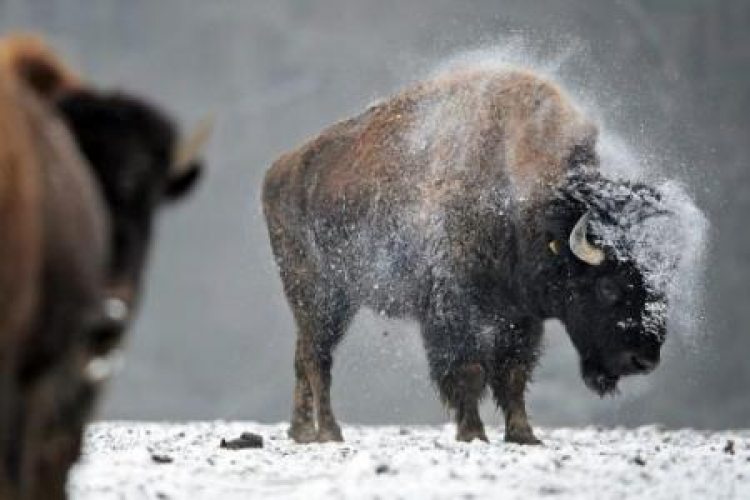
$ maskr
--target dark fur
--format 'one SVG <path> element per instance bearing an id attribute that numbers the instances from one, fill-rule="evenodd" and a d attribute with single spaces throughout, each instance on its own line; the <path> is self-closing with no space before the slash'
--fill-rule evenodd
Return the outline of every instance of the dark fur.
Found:
<path id="1" fill-rule="evenodd" d="M 201 166 L 196 164 L 179 177 L 173 177 L 170 171 L 173 149 L 179 138 L 174 125 L 160 110 L 142 99 L 121 93 L 104 93 L 85 89 L 68 93 L 57 101 L 57 109 L 74 136 L 103 192 L 112 222 L 110 227 L 113 250 L 109 263 L 109 285 L 125 292 L 125 297 L 136 297 L 149 246 L 155 212 L 160 204 L 180 197 L 189 192 L 200 173 Z"/>
<path id="2" fill-rule="evenodd" d="M 537 443 L 525 413 L 524 391 L 538 357 L 543 319 L 561 318 L 581 355 L 584 379 L 601 394 L 613 390 L 618 376 L 640 371 L 629 362 L 634 355 L 658 359 L 659 343 L 654 344 L 637 320 L 645 299 L 642 278 L 632 263 L 614 261 L 612 255 L 598 268 L 581 262 L 567 248 L 568 235 L 578 219 L 596 203 L 596 182 L 610 183 L 597 173 L 596 129 L 576 111 L 553 84 L 525 72 L 464 71 L 420 84 L 352 119 L 339 123 L 274 163 L 265 179 L 263 201 L 272 246 L 298 330 L 295 360 L 296 386 L 290 435 L 298 442 L 342 440 L 330 403 L 332 353 L 359 307 L 368 307 L 392 317 L 410 317 L 420 322 L 432 378 L 448 406 L 456 410 L 458 440 L 486 439 L 477 405 L 487 384 L 506 417 L 506 440 L 521 443 Z M 410 138 L 433 106 L 444 106 L 449 112 L 436 131 L 421 136 L 418 148 Z M 616 280 L 616 286 L 629 287 L 620 304 L 604 304 L 596 292 L 600 280 Z M 467 111 L 463 122 L 452 124 L 456 101 Z M 616 336 L 615 325 L 623 318 L 631 319 L 632 328 Z M 552 239 L 562 244 L 559 256 L 548 249 Z M 607 209 L 596 212 L 599 221 L 607 214 Z"/>
<path id="3" fill-rule="evenodd" d="M 33 202 L 11 205 L 24 189 L 19 182 L 2 192 L 3 216 L 7 223 L 2 233 L 12 242 L 26 244 L 23 267 L 34 267 L 34 272 L 1 284 L 2 288 L 14 287 L 13 296 L 33 295 L 33 303 L 21 310 L 20 325 L 15 330 L 6 326 L 9 311 L 2 311 L 3 365 L 2 400 L 2 466 L 0 486 L 4 498 L 60 498 L 64 495 L 65 473 L 78 454 L 82 417 L 71 412 L 68 401 L 80 392 L 86 362 L 85 335 L 97 318 L 103 294 L 107 253 L 105 212 L 98 191 L 63 124 L 19 82 L 4 72 L 2 78 L 13 83 L 14 91 L 4 94 L 3 107 L 18 110 L 12 124 L 24 138 L 3 135 L 4 148 L 17 148 L 21 140 L 30 146 L 16 164 L 20 180 L 35 191 Z M 2 183 L 13 178 L 13 164 L 4 162 Z M 6 270 L 15 263 L 4 255 L 1 264 Z M 66 374 L 65 384 L 59 384 L 59 374 Z"/>
<path id="4" fill-rule="evenodd" d="M 90 362 L 108 354 L 118 344 L 125 324 L 113 322 L 102 308 L 106 298 L 116 296 L 135 308 L 154 218 L 159 205 L 188 191 L 198 172 L 199 164 L 175 176 L 170 170 L 177 134 L 172 123 L 162 112 L 139 98 L 118 94 L 108 94 L 72 84 L 56 89 L 53 82 L 74 81 L 63 78 L 53 54 L 35 41 L 11 39 L 0 42 L 0 76 L 11 83 L 13 92 L 5 92 L 3 105 L 19 110 L 8 125 L 27 132 L 21 139 L 2 135 L 0 141 L 15 140 L 1 146 L 17 151 L 24 164 L 4 163 L 0 181 L 0 221 L 13 235 L 9 240 L 25 243 L 24 266 L 19 268 L 13 253 L 0 252 L 0 290 L 17 287 L 8 294 L 24 306 L 14 311 L 0 310 L 3 367 L 1 420 L 3 441 L 0 474 L 0 496 L 5 499 L 64 499 L 67 472 L 79 455 L 83 428 L 98 397 L 101 381 L 91 377 Z M 15 265 L 18 276 L 5 278 Z M 9 174 L 20 175 L 22 183 Z"/>

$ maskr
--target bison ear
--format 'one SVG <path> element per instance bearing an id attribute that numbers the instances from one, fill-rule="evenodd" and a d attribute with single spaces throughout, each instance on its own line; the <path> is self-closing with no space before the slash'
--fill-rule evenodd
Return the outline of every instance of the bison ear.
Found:
<path id="1" fill-rule="evenodd" d="M 170 175 L 166 189 L 166 197 L 170 199 L 177 199 L 188 193 L 195 185 L 197 181 L 201 176 L 203 168 L 201 164 L 197 162 L 193 162 L 188 168 L 184 168 L 179 175 Z"/>
<path id="2" fill-rule="evenodd" d="M 30 34 L 13 34 L 0 39 L 0 68 L 16 75 L 43 100 L 50 102 L 69 92 L 77 91 L 84 86 L 80 77 L 73 72 L 65 63 L 47 44 L 43 39 Z"/>

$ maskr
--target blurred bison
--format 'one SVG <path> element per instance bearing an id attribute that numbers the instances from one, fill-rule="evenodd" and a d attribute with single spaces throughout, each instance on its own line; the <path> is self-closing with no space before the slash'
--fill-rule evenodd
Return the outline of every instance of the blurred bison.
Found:
<path id="1" fill-rule="evenodd" d="M 0 39 L 0 425 L 1 439 L 0 498 L 64 499 L 67 470 L 78 457 L 83 429 L 102 381 L 109 375 L 107 357 L 117 345 L 135 307 L 155 212 L 159 205 L 186 192 L 201 170 L 194 158 L 204 134 L 187 142 L 180 141 L 174 126 L 158 109 L 133 96 L 95 91 L 70 72 L 41 41 L 24 35 Z"/>
<path id="2" fill-rule="evenodd" d="M 561 319 L 579 353 L 584 383 L 601 395 L 614 391 L 620 376 L 649 372 L 657 365 L 665 335 L 665 287 L 655 285 L 628 241 L 628 232 L 648 219 L 667 216 L 658 191 L 648 186 L 606 179 L 598 172 L 597 129 L 553 83 L 524 70 L 465 67 L 417 85 L 351 119 L 340 122 L 274 163 L 265 177 L 263 200 L 271 244 L 298 330 L 295 358 L 296 382 L 290 436 L 297 442 L 342 440 L 341 432 L 331 409 L 330 394 L 332 355 L 359 307 L 370 307 L 384 316 L 416 319 L 420 325 L 432 377 L 444 402 L 457 413 L 457 440 L 487 439 L 477 407 L 487 385 L 506 416 L 505 441 L 538 444 L 527 417 L 523 393 L 538 357 L 544 319 Z"/>

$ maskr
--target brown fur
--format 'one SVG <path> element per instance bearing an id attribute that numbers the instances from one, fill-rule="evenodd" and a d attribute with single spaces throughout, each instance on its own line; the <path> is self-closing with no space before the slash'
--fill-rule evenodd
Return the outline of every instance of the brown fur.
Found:
<path id="1" fill-rule="evenodd" d="M 39 291 L 31 284 L 36 283 L 39 272 L 40 224 L 38 165 L 33 150 L 28 117 L 22 106 L 16 81 L 0 71 L 0 135 L 3 139 L 0 143 L 0 262 L 4 263 L 0 269 L 0 330 L 3 334 L 0 340 L 3 350 L 17 343 L 28 317 L 33 310 Z"/>
<path id="2" fill-rule="evenodd" d="M 515 267 L 514 238 L 511 214 L 498 218 L 497 206 L 502 199 L 513 199 L 513 211 L 537 204 L 561 182 L 577 150 L 593 149 L 597 128 L 579 113 L 556 85 L 524 70 L 458 70 L 412 87 L 349 120 L 342 121 L 276 161 L 265 176 L 263 199 L 271 243 L 298 329 L 295 371 L 297 379 L 290 435 L 298 442 L 338 440 L 342 437 L 329 403 L 332 353 L 359 307 L 366 306 L 393 317 L 414 317 L 421 323 L 433 377 L 446 403 L 457 412 L 458 440 L 486 439 L 477 406 L 487 380 L 506 412 L 508 441 L 536 442 L 526 419 L 523 391 L 536 355 L 518 367 L 493 367 L 490 374 L 480 368 L 485 365 L 464 330 L 472 325 L 472 308 L 453 305 L 464 304 L 469 295 L 462 285 L 488 279 L 484 266 Z M 515 334 L 530 341 L 529 353 L 538 349 L 539 325 L 529 323 L 527 330 Z M 494 190 L 505 190 L 505 198 L 498 197 Z"/>
<path id="3" fill-rule="evenodd" d="M 98 314 L 104 285 L 106 257 L 106 220 L 100 196 L 68 131 L 39 97 L 46 99 L 63 92 L 71 80 L 64 68 L 43 46 L 28 37 L 0 41 L 0 295 L 0 359 L 2 363 L 2 382 L 0 413 L 2 440 L 0 471 L 0 496 L 4 499 L 46 499 L 65 498 L 66 471 L 79 454 L 81 429 L 62 429 L 61 414 L 71 393 L 81 388 L 59 385 L 60 373 L 69 373 L 65 380 L 82 379 L 87 359 L 82 339 L 78 337 Z"/>
<path id="4" fill-rule="evenodd" d="M 20 103 L 17 81 L 0 71 L 0 153 L 0 428 L 1 438 L 0 445 L 4 451 L 12 447 L 14 411 L 18 406 L 18 391 L 15 381 L 21 344 L 29 334 L 32 318 L 39 298 L 40 254 L 40 221 L 41 211 L 39 205 L 38 165 L 33 152 L 28 119 Z M 6 466 L 0 469 L 0 498 L 11 498 L 18 492 L 13 489 Z"/>
<path id="5" fill-rule="evenodd" d="M 164 204 L 188 194 L 198 178 L 203 164 L 196 158 L 186 158 L 177 163 L 175 153 L 185 147 L 172 120 L 156 106 L 137 96 L 85 86 L 43 42 L 27 35 L 0 39 L 0 73 L 17 91 L 7 97 L 17 115 L 8 115 L 7 126 L 14 128 L 15 134 L 0 135 L 0 161 L 0 204 L 0 230 L 7 226 L 12 243 L 0 252 L 0 293 L 25 306 L 0 312 L 0 357 L 12 361 L 1 365 L 0 392 L 0 499 L 65 499 L 66 474 L 80 453 L 83 429 L 95 405 L 104 378 L 109 354 L 118 346 L 134 315 L 157 211 Z M 122 308 L 124 315 L 111 312 Z M 15 265 L 19 258 L 25 267 Z"/>
<path id="6" fill-rule="evenodd" d="M 267 183 L 281 182 L 294 187 L 294 178 L 305 175 L 304 157 L 320 154 L 334 155 L 336 148 L 341 148 L 341 155 L 319 172 L 316 182 L 324 190 L 319 195 L 331 198 L 362 194 L 371 182 L 386 183 L 399 182 L 399 190 L 427 184 L 431 196 L 441 197 L 441 187 L 457 189 L 462 185 L 510 180 L 516 186 L 532 189 L 556 184 L 567 169 L 567 160 L 575 146 L 596 142 L 596 127 L 575 109 L 557 86 L 530 73 L 519 71 L 499 72 L 484 70 L 469 70 L 451 74 L 420 84 L 385 102 L 374 106 L 359 117 L 339 123 L 277 161 L 267 175 Z M 423 106 L 445 106 L 448 114 L 452 104 L 471 110 L 463 129 L 447 123 L 441 125 L 448 129 L 431 136 L 423 151 L 417 151 L 407 140 L 423 119 Z M 440 174 L 425 177 L 431 165 L 447 166 Z M 466 166 L 467 170 L 449 168 L 455 165 Z"/>
<path id="7" fill-rule="evenodd" d="M 67 92 L 81 88 L 83 84 L 80 77 L 73 72 L 52 50 L 45 41 L 35 35 L 19 33 L 5 36 L 0 44 L 0 67 L 9 74 L 17 75 L 21 81 L 25 82 L 39 95 L 45 99 L 52 100 Z"/>

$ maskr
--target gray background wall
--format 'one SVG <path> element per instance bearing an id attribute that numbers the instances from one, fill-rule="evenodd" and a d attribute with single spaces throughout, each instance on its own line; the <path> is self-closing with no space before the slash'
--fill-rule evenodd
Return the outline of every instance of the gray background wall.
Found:
<path id="1" fill-rule="evenodd" d="M 705 320 L 700 332 L 671 332 L 664 363 L 652 376 L 625 384 L 621 398 L 600 400 L 585 390 L 578 378 L 576 358 L 562 329 L 550 324 L 546 353 L 529 398 L 535 422 L 550 425 L 599 423 L 631 425 L 659 421 L 673 426 L 740 427 L 750 426 L 750 336 L 746 328 L 750 323 L 750 242 L 746 219 L 750 204 L 750 2 L 726 0 L 538 1 L 460 0 L 277 0 L 255 1 L 227 0 L 0 0 L 0 30 L 39 29 L 94 81 L 148 94 L 189 124 L 208 111 L 218 114 L 218 132 L 209 150 L 210 174 L 194 199 L 164 214 L 153 256 L 145 306 L 129 343 L 126 368 L 114 381 L 101 412 L 103 419 L 287 419 L 291 403 L 293 327 L 272 262 L 259 205 L 259 186 L 266 167 L 278 155 L 333 121 L 355 113 L 376 98 L 390 94 L 455 52 L 483 45 L 506 45 L 514 36 L 540 57 L 573 53 L 560 72 L 593 95 L 605 124 L 637 147 L 658 151 L 666 171 L 688 180 L 698 202 L 713 221 L 705 289 Z M 415 325 L 381 321 L 364 312 L 339 352 L 335 373 L 334 404 L 344 422 L 433 423 L 447 420 L 426 378 L 426 367 Z M 499 419 L 488 405 L 484 414 L 495 423 Z"/>

